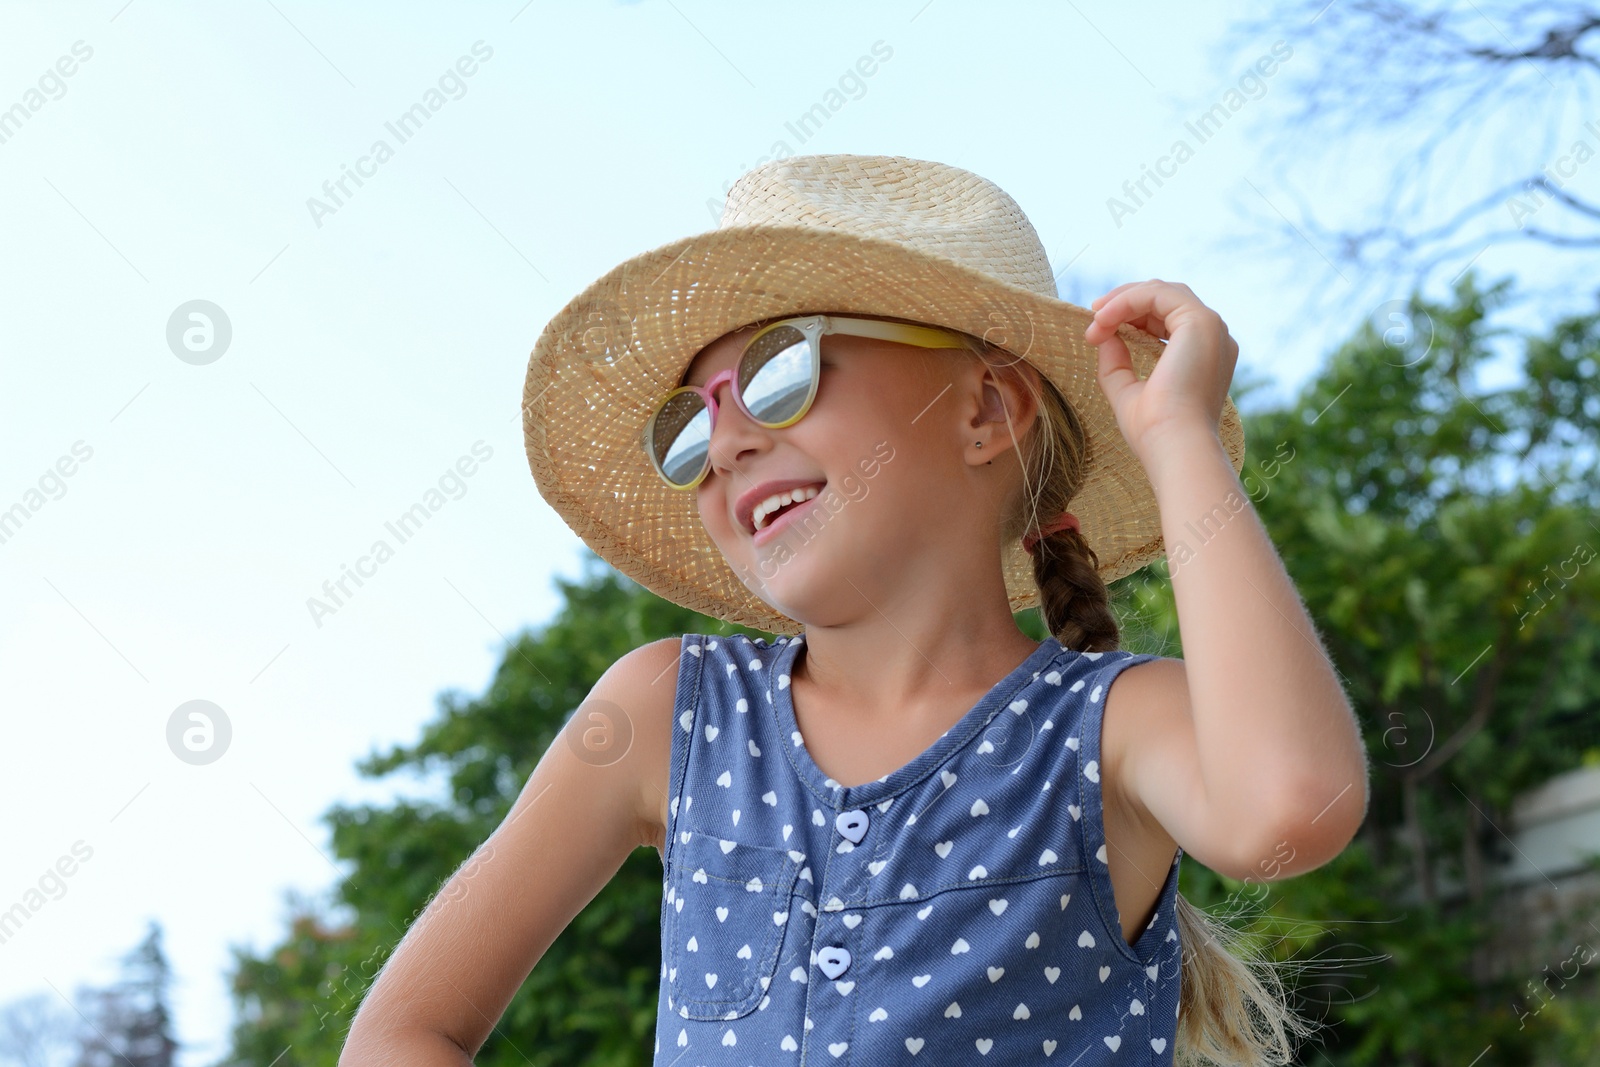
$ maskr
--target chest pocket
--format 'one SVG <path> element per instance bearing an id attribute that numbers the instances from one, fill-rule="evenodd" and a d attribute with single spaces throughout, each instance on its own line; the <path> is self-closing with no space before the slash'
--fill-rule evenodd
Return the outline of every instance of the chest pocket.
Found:
<path id="1" fill-rule="evenodd" d="M 671 877 L 666 959 L 675 999 L 671 1009 L 686 1018 L 705 1020 L 738 1018 L 756 1009 L 776 969 L 785 933 L 794 917 L 790 913 L 791 894 L 801 866 L 786 849 L 732 841 L 694 831 L 683 831 L 688 837 L 680 842 Z"/>

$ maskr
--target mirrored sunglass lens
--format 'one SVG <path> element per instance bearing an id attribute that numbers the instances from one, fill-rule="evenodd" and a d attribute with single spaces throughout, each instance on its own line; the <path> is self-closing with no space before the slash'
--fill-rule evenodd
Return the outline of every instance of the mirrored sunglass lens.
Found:
<path id="1" fill-rule="evenodd" d="M 701 473 L 709 453 L 710 414 L 702 399 L 692 392 L 683 392 L 668 399 L 657 416 L 653 425 L 651 444 L 656 460 L 665 476 L 674 486 L 685 486 L 694 481 Z"/>
<path id="2" fill-rule="evenodd" d="M 781 326 L 761 336 L 744 355 L 740 364 L 740 394 L 747 408 L 757 420 L 770 424 L 788 422 L 802 409 L 811 390 L 813 362 L 810 343 L 801 331 L 791 326 Z"/>

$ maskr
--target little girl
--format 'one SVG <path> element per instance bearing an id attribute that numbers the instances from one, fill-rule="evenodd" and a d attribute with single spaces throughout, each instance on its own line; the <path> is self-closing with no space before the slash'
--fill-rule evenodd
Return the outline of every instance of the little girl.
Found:
<path id="1" fill-rule="evenodd" d="M 652 844 L 663 856 L 662 953 L 653 1062 L 685 1065 L 1075 1064 L 1286 1063 L 1304 1026 L 1265 967 L 1230 954 L 1228 933 L 1177 894 L 1184 853 L 1227 877 L 1258 882 L 1306 872 L 1339 854 L 1363 819 L 1368 789 L 1361 735 L 1315 630 L 1239 482 L 1244 438 L 1227 391 L 1239 350 L 1219 317 L 1186 286 L 1154 280 L 1115 287 L 1086 310 L 1059 300 L 1044 248 L 1018 205 L 993 183 L 955 167 L 900 157 L 821 155 L 778 160 L 748 173 L 731 189 L 720 228 L 639 255 L 602 277 L 550 321 L 531 357 L 524 408 L 528 454 L 541 494 L 599 555 L 664 598 L 777 638 L 690 634 L 641 646 L 612 665 L 542 759 L 508 817 L 409 930 L 356 1017 L 341 1063 L 468 1063 L 542 953 L 636 847 Z M 1105 584 L 1166 555 L 1183 635 L 1184 660 L 1122 651 Z M 1052 636 L 1037 644 L 1017 629 L 1014 612 L 1038 604 Z"/>

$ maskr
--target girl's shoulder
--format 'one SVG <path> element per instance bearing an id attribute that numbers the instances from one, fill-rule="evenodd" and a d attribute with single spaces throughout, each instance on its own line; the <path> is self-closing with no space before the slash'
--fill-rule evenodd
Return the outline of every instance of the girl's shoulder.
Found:
<path id="1" fill-rule="evenodd" d="M 669 785 L 673 718 L 677 697 L 678 666 L 684 649 L 700 636 L 691 634 L 659 639 L 637 647 L 622 655 L 606 670 L 579 711 L 590 728 L 584 733 L 595 740 L 597 762 L 607 758 L 599 755 L 601 748 L 623 753 L 634 774 L 642 839 L 659 850 L 663 848 L 667 821 L 666 798 Z"/>
<path id="2" fill-rule="evenodd" d="M 679 693 L 680 679 L 689 679 L 693 686 L 704 684 L 706 663 L 745 663 L 752 654 L 765 659 L 784 646 L 759 637 L 686 633 L 649 642 L 625 653 L 604 673 L 581 710 L 594 738 L 621 751 L 638 779 L 641 820 L 652 842 L 659 848 L 666 831 L 672 755 L 673 728 L 683 703 L 695 701 L 696 692 Z"/>

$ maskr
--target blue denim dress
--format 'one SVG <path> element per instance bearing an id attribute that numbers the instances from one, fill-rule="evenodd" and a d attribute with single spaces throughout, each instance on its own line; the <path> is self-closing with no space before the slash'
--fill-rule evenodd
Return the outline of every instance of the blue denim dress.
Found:
<path id="1" fill-rule="evenodd" d="M 1158 657 L 1121 651 L 1080 654 L 1050 637 L 950 729 L 908 764 L 879 779 L 847 788 L 810 760 L 792 705 L 789 673 L 805 637 L 766 639 L 689 634 L 682 637 L 672 747 L 662 912 L 662 957 L 654 1061 L 657 1067 L 828 1065 L 1169 1065 L 1173 1059 L 1182 950 L 1174 916 L 1181 850 L 1164 880 L 1152 919 L 1131 946 L 1123 937 L 1107 865 L 1099 771 L 1100 725 L 1106 691 L 1121 669 Z"/>

